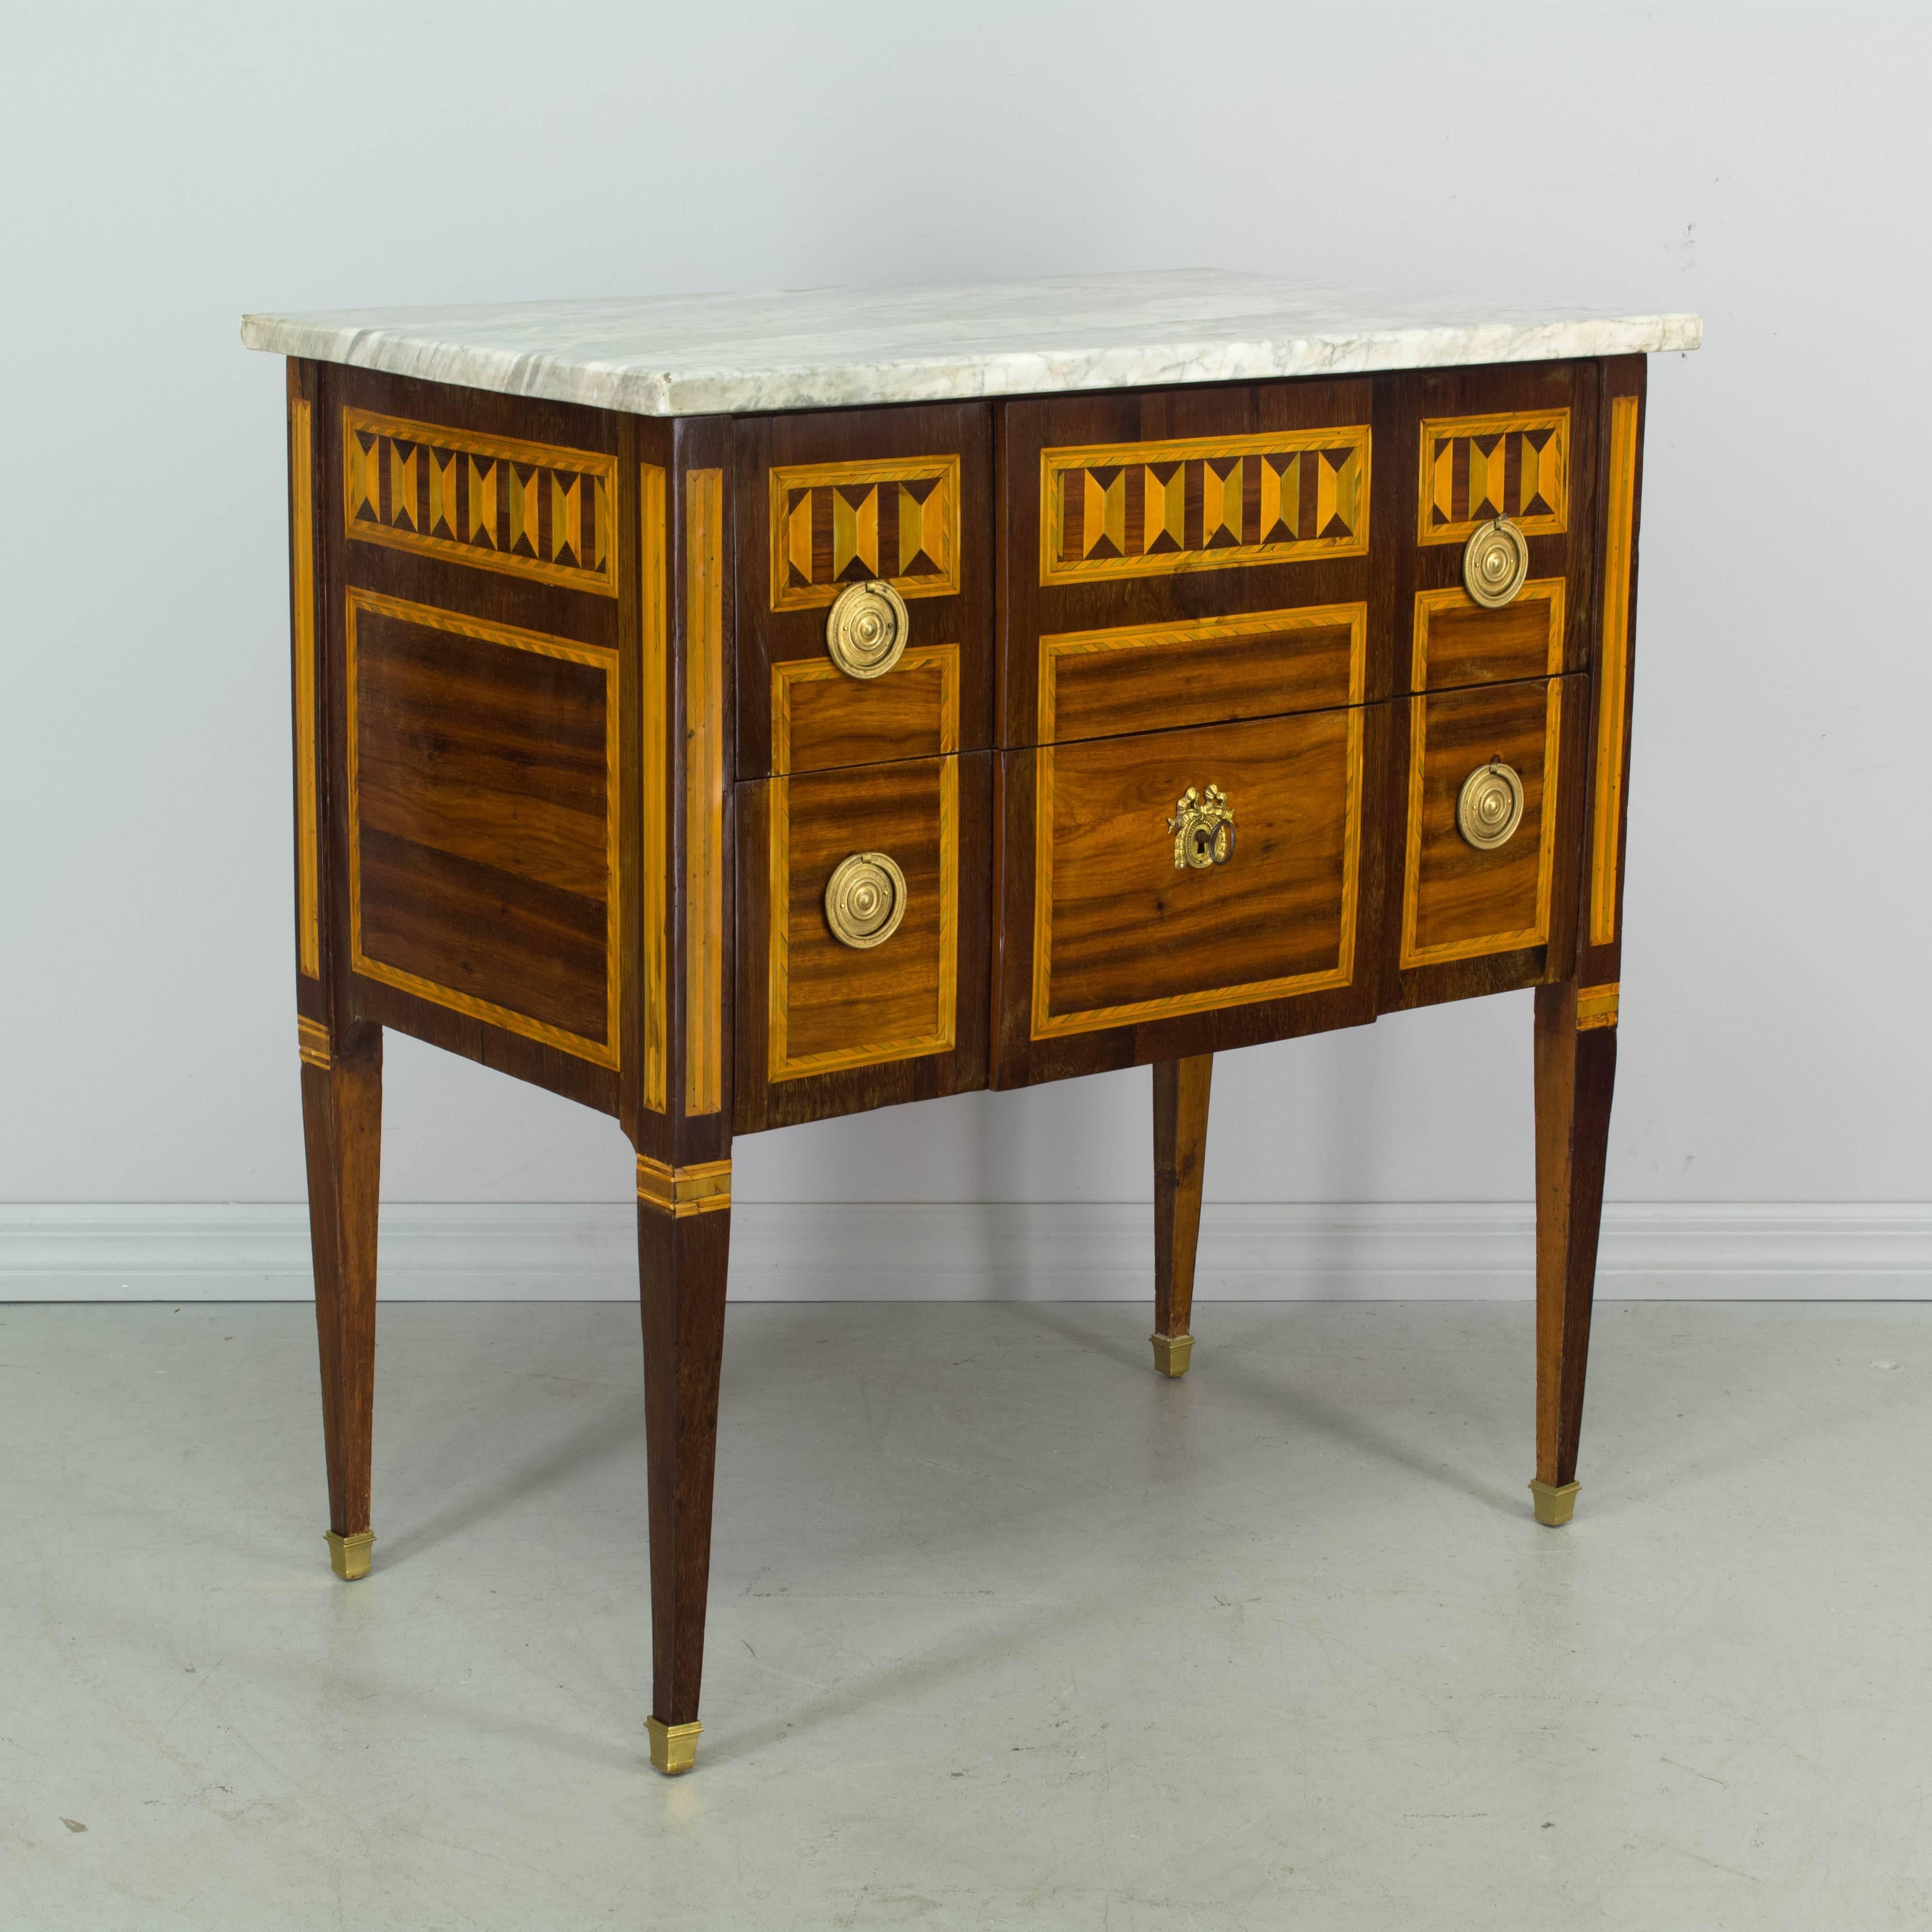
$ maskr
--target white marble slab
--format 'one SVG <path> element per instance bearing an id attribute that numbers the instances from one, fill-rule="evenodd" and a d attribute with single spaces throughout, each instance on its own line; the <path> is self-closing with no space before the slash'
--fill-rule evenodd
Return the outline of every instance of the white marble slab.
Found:
<path id="1" fill-rule="evenodd" d="M 929 400 L 1689 350 L 1700 346 L 1702 322 L 1694 314 L 1606 315 L 1576 309 L 1487 308 L 1463 302 L 1394 299 L 1256 275 L 1198 269 L 972 284 L 247 316 L 242 336 L 248 347 L 500 392 L 661 416 Z"/>

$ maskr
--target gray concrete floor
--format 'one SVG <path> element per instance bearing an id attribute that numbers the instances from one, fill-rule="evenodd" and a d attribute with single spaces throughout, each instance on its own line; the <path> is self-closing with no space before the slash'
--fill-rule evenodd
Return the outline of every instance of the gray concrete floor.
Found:
<path id="1" fill-rule="evenodd" d="M 1599 1311 L 1577 1520 L 1551 1532 L 1529 1516 L 1532 1312 L 1503 1305 L 1210 1306 L 1185 1383 L 1150 1373 L 1144 1310 L 1127 1306 L 742 1306 L 729 1323 L 702 1748 L 694 1775 L 667 1782 L 647 1768 L 648 1632 L 639 1343 L 634 1314 L 619 1306 L 389 1306 L 381 1318 L 374 1576 L 346 1587 L 328 1572 L 313 1322 L 294 1306 L 0 1309 L 0 1920 L 10 1928 L 562 1928 L 662 1922 L 730 1927 L 1110 1928 L 1923 1928 L 1932 1917 L 1932 1558 L 1923 1502 L 1932 1424 L 1932 1307 L 1609 1304 Z"/>

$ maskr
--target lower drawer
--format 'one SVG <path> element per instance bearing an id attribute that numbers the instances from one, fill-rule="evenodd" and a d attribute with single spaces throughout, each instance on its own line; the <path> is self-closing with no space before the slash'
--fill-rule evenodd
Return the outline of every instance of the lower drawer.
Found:
<path id="1" fill-rule="evenodd" d="M 914 760 L 792 776 L 739 785 L 736 796 L 740 895 L 735 1129 L 740 1132 L 986 1084 L 992 781 L 990 754 Z"/>
<path id="2" fill-rule="evenodd" d="M 1396 701 L 1396 760 L 1402 774 L 1399 835 L 1391 858 L 1392 964 L 1384 1004 L 1404 1005 L 1542 981 L 1574 951 L 1578 820 L 1589 688 L 1587 676 L 1578 674 L 1426 694 Z"/>
<path id="3" fill-rule="evenodd" d="M 1001 770 L 1002 907 L 996 1000 L 1000 1034 L 994 1084 L 1004 1086 L 1366 1019 L 1372 1012 L 1373 909 L 1364 901 L 1383 768 L 1386 706 L 1356 706 L 1244 722 L 1083 741 L 1005 754 Z"/>

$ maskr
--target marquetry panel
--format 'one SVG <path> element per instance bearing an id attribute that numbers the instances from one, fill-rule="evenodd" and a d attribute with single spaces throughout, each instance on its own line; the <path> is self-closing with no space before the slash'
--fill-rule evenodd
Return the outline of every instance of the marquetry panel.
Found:
<path id="1" fill-rule="evenodd" d="M 611 456 L 520 442 L 386 417 L 345 406 L 341 431 L 345 527 L 349 537 L 612 596 L 617 593 L 617 548 L 613 526 L 616 460 Z"/>
<path id="2" fill-rule="evenodd" d="M 1568 529 L 1569 411 L 1549 411 L 1426 419 L 1420 425 L 1418 540 L 1424 544 L 1462 542 L 1482 523 L 1506 514 L 1528 534 L 1558 534 Z"/>
<path id="3" fill-rule="evenodd" d="M 724 562 L 722 471 L 706 467 L 686 472 L 687 586 L 685 736 L 686 1072 L 684 1109 L 689 1117 L 717 1112 L 722 1106 L 724 768 L 723 596 Z"/>
<path id="4" fill-rule="evenodd" d="M 644 992 L 644 1104 L 649 1111 L 664 1114 L 668 1102 L 670 823 L 669 592 L 667 476 L 662 466 L 643 463 L 639 468 L 643 770 L 642 851 Z"/>
<path id="5" fill-rule="evenodd" d="M 1365 554 L 1369 540 L 1370 430 L 1363 425 L 1260 434 L 1043 449 L 1041 453 L 1040 583 L 1050 585 Z"/>
<path id="6" fill-rule="evenodd" d="M 1563 668 L 1565 580 L 1556 577 L 1527 582 L 1509 604 L 1489 609 L 1477 604 L 1460 585 L 1418 593 L 1412 619 L 1411 688 L 1418 691 L 1517 680 L 1557 674 Z"/>
<path id="7" fill-rule="evenodd" d="M 607 1067 L 617 1065 L 621 925 L 617 887 L 619 674 L 616 653 L 351 588 L 346 604 L 346 782 L 351 965 L 357 973 Z"/>
<path id="8" fill-rule="evenodd" d="M 773 466 L 769 471 L 772 608 L 784 611 L 830 604 L 845 584 L 886 580 L 906 598 L 955 594 L 958 591 L 961 544 L 961 464 L 957 454 L 903 460 L 869 460 L 808 466 Z"/>
<path id="9" fill-rule="evenodd" d="M 1617 937 L 1617 872 L 1622 823 L 1631 634 L 1631 603 L 1639 452 L 1640 398 L 1630 394 L 1612 398 L 1607 516 L 1598 682 L 1591 843 L 1589 934 L 1592 945 L 1610 945 Z"/>
<path id="10" fill-rule="evenodd" d="M 1365 681 L 1367 606 L 1357 603 L 1048 635 L 1040 639 L 1037 742 L 1045 744 L 1342 706 L 1362 701 Z"/>
<path id="11" fill-rule="evenodd" d="M 1553 678 L 1507 686 L 1458 690 L 1411 698 L 1404 878 L 1400 964 L 1405 968 L 1540 946 L 1549 940 L 1558 816 L 1558 749 L 1566 679 Z M 1465 841 L 1456 825 L 1457 800 L 1466 778 L 1494 758 L 1514 767 L 1523 785 L 1523 812 L 1517 830 L 1506 844 L 1480 850 Z"/>
<path id="12" fill-rule="evenodd" d="M 1035 853 L 1031 1032 L 1036 1040 L 1348 986 L 1354 977 L 1361 842 L 1365 711 L 1357 707 L 1259 721 L 1044 747 L 1035 754 Z M 1178 869 L 1170 818 L 1185 790 L 1219 786 L 1234 814 L 1235 843 L 1226 864 Z"/>
<path id="13" fill-rule="evenodd" d="M 298 970 L 304 977 L 317 978 L 321 973 L 314 490 L 314 409 L 310 400 L 292 393 L 290 399 L 290 518 L 298 962 Z"/>
<path id="14" fill-rule="evenodd" d="M 960 646 L 948 644 L 909 646 L 890 673 L 874 680 L 854 680 L 824 656 L 778 662 L 772 666 L 772 756 L 776 774 L 952 753 L 958 748 Z"/>
<path id="15" fill-rule="evenodd" d="M 950 757 L 775 778 L 770 787 L 767 1014 L 768 1078 L 773 1082 L 951 1052 L 955 1043 L 959 928 L 959 760 Z M 880 945 L 856 950 L 835 939 L 826 922 L 823 898 L 834 870 L 849 854 L 883 851 L 904 874 L 907 906 L 898 928 Z"/>

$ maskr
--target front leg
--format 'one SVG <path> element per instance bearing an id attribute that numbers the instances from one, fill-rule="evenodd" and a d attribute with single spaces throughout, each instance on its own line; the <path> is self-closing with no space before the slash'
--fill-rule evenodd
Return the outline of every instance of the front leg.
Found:
<path id="1" fill-rule="evenodd" d="M 1186 1374 L 1192 1358 L 1191 1307 L 1204 1168 L 1204 1158 L 1213 1060 L 1210 1054 L 1155 1064 L 1153 1070 L 1156 1243 L 1155 1331 L 1150 1338 L 1157 1370 L 1175 1378 Z"/>
<path id="2" fill-rule="evenodd" d="M 1570 1520 L 1578 1488 L 1575 1474 L 1584 1393 L 1616 1051 L 1616 988 L 1580 989 L 1574 982 L 1537 988 L 1534 1023 L 1537 1240 L 1537 1474 L 1531 1486 L 1538 1522 L 1556 1527 Z"/>
<path id="3" fill-rule="evenodd" d="M 648 1727 L 652 1764 L 668 1775 L 691 1769 L 696 1750 L 712 1514 L 717 1419 L 729 1244 L 730 1162 L 724 1160 L 676 1170 L 642 1156 L 638 1160 L 638 1221 L 648 1460 L 649 1540 L 652 1609 L 653 1696 Z"/>
<path id="4" fill-rule="evenodd" d="M 370 1528 L 378 1208 L 381 1130 L 382 1037 L 380 1026 L 360 1025 L 331 1034 L 320 1023 L 304 1018 L 298 1024 L 330 1516 L 328 1542 L 334 1574 L 347 1581 L 368 1574 L 374 1536 Z"/>

